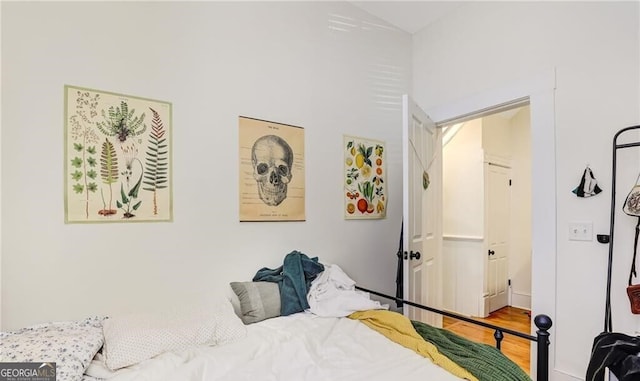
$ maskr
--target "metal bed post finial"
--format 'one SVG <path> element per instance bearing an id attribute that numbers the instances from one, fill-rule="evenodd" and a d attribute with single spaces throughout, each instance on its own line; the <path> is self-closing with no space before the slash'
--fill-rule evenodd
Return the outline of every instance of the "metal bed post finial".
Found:
<path id="1" fill-rule="evenodd" d="M 550 334 L 548 331 L 552 325 L 552 321 L 550 317 L 541 313 L 534 318 L 534 322 L 538 330 L 536 331 L 537 341 L 537 381 L 548 381 L 549 377 L 549 345 L 550 343 L 549 338 Z"/>
<path id="2" fill-rule="evenodd" d="M 496 342 L 496 348 L 499 350 L 501 350 L 501 343 L 504 337 L 503 333 L 501 329 L 496 329 L 494 333 L 494 338 Z"/>

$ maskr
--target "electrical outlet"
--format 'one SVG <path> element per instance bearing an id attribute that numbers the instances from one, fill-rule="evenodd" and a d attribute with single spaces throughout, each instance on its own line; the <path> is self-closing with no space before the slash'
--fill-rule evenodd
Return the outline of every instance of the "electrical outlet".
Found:
<path id="1" fill-rule="evenodd" d="M 593 241 L 593 231 L 592 222 L 569 222 L 569 240 L 578 241 Z"/>

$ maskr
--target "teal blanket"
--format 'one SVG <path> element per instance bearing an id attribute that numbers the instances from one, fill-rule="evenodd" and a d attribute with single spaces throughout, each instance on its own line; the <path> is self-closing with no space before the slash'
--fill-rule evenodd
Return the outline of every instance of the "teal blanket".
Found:
<path id="1" fill-rule="evenodd" d="M 416 321 L 412 321 L 413 326 L 422 337 L 436 346 L 440 352 L 459 365 L 467 370 L 481 381 L 531 381 L 531 379 L 521 368 L 509 359 L 495 347 L 489 345 L 473 342 L 447 330 L 433 327 L 421 322 Z"/>
<path id="2" fill-rule="evenodd" d="M 252 281 L 265 281 L 278 283 L 280 291 L 281 305 L 281 315 L 286 316 L 294 313 L 301 312 L 309 308 L 307 298 L 307 294 L 311 283 L 320 272 L 324 271 L 324 266 L 318 262 L 318 257 L 310 258 L 301 252 L 293 251 L 286 255 L 282 266 L 275 269 L 263 268 L 258 271 Z"/>

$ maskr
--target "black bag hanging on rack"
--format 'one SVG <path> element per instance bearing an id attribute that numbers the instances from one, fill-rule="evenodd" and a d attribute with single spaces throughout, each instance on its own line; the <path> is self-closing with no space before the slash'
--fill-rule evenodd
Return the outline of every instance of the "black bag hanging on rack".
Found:
<path id="1" fill-rule="evenodd" d="M 623 208 L 623 212 L 631 216 L 638 217 L 638 221 L 636 225 L 633 252 L 633 256 L 628 283 L 627 292 L 630 302 L 632 314 L 640 314 L 640 284 L 632 285 L 632 277 L 637 276 L 635 267 L 638 245 L 638 240 L 640 233 L 640 175 L 639 175 L 634 186 L 627 196 Z"/>
<path id="2" fill-rule="evenodd" d="M 638 244 L 638 240 L 640 233 L 640 215 L 638 221 L 636 225 L 635 232 L 634 247 L 633 256 L 629 278 L 628 283 L 627 292 L 630 302 L 631 310 L 633 314 L 640 314 L 640 284 L 632 285 L 632 277 L 636 276 L 636 268 L 635 268 L 637 252 Z"/>

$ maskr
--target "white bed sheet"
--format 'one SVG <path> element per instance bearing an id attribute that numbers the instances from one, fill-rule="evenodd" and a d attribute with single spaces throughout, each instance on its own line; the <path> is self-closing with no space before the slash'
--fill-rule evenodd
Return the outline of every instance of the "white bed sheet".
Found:
<path id="1" fill-rule="evenodd" d="M 296 381 L 373 380 L 415 380 L 446 381 L 459 379 L 416 353 L 393 342 L 361 323 L 347 318 L 335 318 L 319 317 L 306 312 L 289 316 L 269 319 L 248 326 L 247 337 L 233 343 L 214 347 L 199 347 L 175 353 L 164 353 L 154 358 L 110 374 L 108 379 L 116 381 L 207 380 L 225 381 L 260 380 Z M 104 373 L 87 371 L 89 375 L 105 377 Z M 95 364 L 88 370 L 100 368 Z"/>

